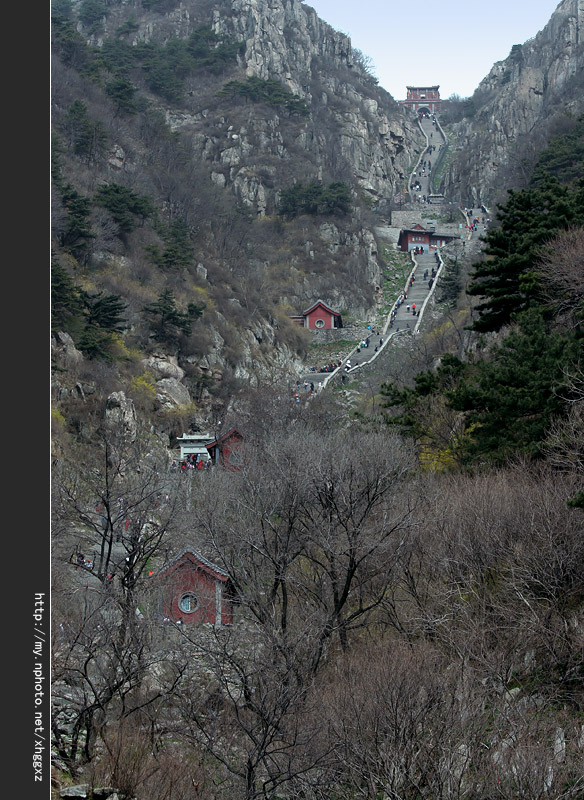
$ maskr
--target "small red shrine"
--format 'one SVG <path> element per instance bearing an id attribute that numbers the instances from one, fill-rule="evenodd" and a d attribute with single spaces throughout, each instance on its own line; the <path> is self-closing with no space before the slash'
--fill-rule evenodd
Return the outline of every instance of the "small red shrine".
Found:
<path id="1" fill-rule="evenodd" d="M 398 239 L 397 246 L 400 251 L 407 252 L 421 246 L 425 252 L 429 252 L 430 248 L 442 247 L 452 240 L 460 238 L 459 236 L 450 234 L 442 234 L 435 231 L 426 229 L 416 222 L 410 229 L 401 229 Z"/>
<path id="2" fill-rule="evenodd" d="M 205 444 L 206 449 L 212 463 L 223 466 L 229 469 L 240 469 L 243 461 L 240 450 L 243 443 L 243 435 L 234 427 L 228 431 Z"/>
<path id="3" fill-rule="evenodd" d="M 157 575 L 156 579 L 160 586 L 160 611 L 164 620 L 182 624 L 196 624 L 209 623 L 216 627 L 232 624 L 234 595 L 228 573 L 223 569 L 207 560 L 203 555 L 192 549 L 186 549 L 178 555 Z"/>
<path id="4" fill-rule="evenodd" d="M 301 316 L 294 318 L 302 326 L 311 330 L 323 330 L 339 328 L 343 328 L 341 314 L 319 299 L 311 306 L 302 312 Z"/>

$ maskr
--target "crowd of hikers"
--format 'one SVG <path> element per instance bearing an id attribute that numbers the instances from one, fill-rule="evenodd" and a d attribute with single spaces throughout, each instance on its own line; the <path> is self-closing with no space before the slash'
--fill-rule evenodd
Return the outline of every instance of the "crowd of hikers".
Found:
<path id="1" fill-rule="evenodd" d="M 332 361 L 319 368 L 315 366 L 311 366 L 310 372 L 329 373 L 333 372 L 336 368 L 340 366 L 342 362 L 339 358 L 338 361 L 334 362 Z"/>
<path id="2" fill-rule="evenodd" d="M 195 469 L 199 469 L 200 470 L 209 468 L 211 465 L 211 460 L 199 454 L 187 454 L 184 459 L 177 461 L 173 461 L 170 468 L 172 472 L 179 470 L 183 471 Z"/>

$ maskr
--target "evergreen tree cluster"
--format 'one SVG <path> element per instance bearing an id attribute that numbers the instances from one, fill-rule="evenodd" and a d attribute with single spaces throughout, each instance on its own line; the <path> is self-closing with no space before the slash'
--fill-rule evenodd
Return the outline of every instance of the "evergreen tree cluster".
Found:
<path id="1" fill-rule="evenodd" d="M 475 266 L 468 294 L 481 298 L 476 310 L 480 315 L 471 328 L 476 331 L 497 331 L 514 320 L 521 311 L 541 302 L 541 281 L 537 273 L 537 261 L 541 247 L 550 242 L 558 233 L 584 224 L 584 179 L 582 155 L 584 151 L 584 114 L 577 119 L 570 133 L 553 138 L 540 156 L 534 167 L 529 187 L 519 191 L 510 191 L 506 205 L 498 207 L 497 218 L 499 223 L 490 229 L 485 236 L 485 260 Z"/>
<path id="2" fill-rule="evenodd" d="M 235 64 L 243 43 L 218 35 L 207 25 L 198 26 L 186 41 L 174 36 L 162 44 L 154 41 L 141 42 L 134 46 L 125 38 L 137 28 L 133 16 L 117 30 L 115 38 L 106 38 L 100 47 L 88 46 L 83 37 L 76 29 L 76 21 L 71 3 L 61 0 L 51 8 L 51 29 L 56 51 L 64 63 L 78 68 L 82 74 L 105 88 L 106 92 L 114 101 L 119 111 L 134 114 L 144 106 L 145 100 L 137 97 L 138 88 L 132 80 L 131 74 L 141 73 L 148 89 L 171 103 L 179 103 L 183 97 L 186 77 L 201 70 L 218 74 Z M 77 12 L 77 18 L 85 27 L 91 36 L 102 31 L 102 23 L 108 12 L 108 4 L 100 0 L 83 0 Z M 149 7 L 165 0 L 143 0 Z"/>
<path id="3" fill-rule="evenodd" d="M 303 213 L 312 215 L 325 214 L 348 213 L 352 207 L 349 187 L 342 181 L 331 182 L 328 186 L 324 186 L 321 181 L 314 181 L 306 185 L 299 183 L 281 192 L 280 199 L 279 212 L 282 217 L 293 217 Z"/>
<path id="4" fill-rule="evenodd" d="M 499 207 L 498 224 L 486 234 L 485 260 L 475 265 L 469 293 L 480 298 L 477 320 L 470 326 L 473 331 L 499 333 L 498 341 L 487 353 L 464 362 L 452 354 L 444 355 L 437 370 L 419 373 L 412 388 L 388 382 L 382 386 L 387 422 L 401 428 L 430 450 L 440 451 L 443 465 L 503 464 L 518 456 L 530 459 L 542 457 L 552 424 L 568 415 L 579 394 L 569 376 L 581 374 L 584 337 L 584 308 L 580 295 L 570 306 L 570 325 L 557 313 L 560 306 L 549 293 L 555 282 L 553 249 L 563 246 L 560 234 L 581 230 L 584 223 L 584 183 L 576 167 L 568 170 L 567 165 L 578 160 L 581 144 L 582 118 L 578 122 L 579 134 L 553 141 L 537 163 L 529 189 L 510 193 L 506 204 Z M 437 419 L 441 415 L 449 420 L 447 441 L 439 440 Z M 557 173 L 568 174 L 575 179 L 561 182 Z M 566 257 L 560 252 L 556 256 L 557 264 Z M 544 253 L 547 273 L 541 268 Z"/>
<path id="5" fill-rule="evenodd" d="M 186 39 L 172 38 L 162 44 L 153 41 L 143 42 L 133 46 L 122 39 L 108 39 L 94 56 L 96 64 L 115 77 L 109 85 L 109 91 L 123 108 L 129 104 L 130 111 L 135 108 L 133 86 L 129 76 L 130 70 L 141 69 L 147 87 L 154 93 L 173 103 L 178 103 L 183 98 L 185 79 L 191 74 L 203 70 L 213 73 L 220 73 L 230 66 L 234 66 L 242 44 L 216 34 L 208 26 L 200 26 Z"/>
<path id="6" fill-rule="evenodd" d="M 250 102 L 263 103 L 271 107 L 282 109 L 292 115 L 309 116 L 309 109 L 303 100 L 289 91 L 277 80 L 264 80 L 256 76 L 252 76 L 243 81 L 230 81 L 218 92 L 218 96 L 228 98 L 241 97 Z"/>
<path id="7" fill-rule="evenodd" d="M 115 183 L 110 183 L 99 187 L 94 198 L 95 203 L 109 211 L 123 233 L 129 233 L 135 229 L 137 216 L 142 222 L 156 213 L 154 205 L 149 197 L 139 195 L 126 187 Z"/>
<path id="8" fill-rule="evenodd" d="M 103 154 L 107 140 L 107 134 L 103 125 L 98 121 L 91 118 L 87 110 L 86 104 L 80 100 L 75 100 L 68 109 L 64 122 L 63 129 L 69 144 L 76 155 L 80 157 L 88 164 L 95 163 Z"/>
<path id="9" fill-rule="evenodd" d="M 128 305 L 118 295 L 101 292 L 93 294 L 84 291 L 77 286 L 66 270 L 54 257 L 51 267 L 51 327 L 54 332 L 64 331 L 69 333 L 80 350 L 90 359 L 111 360 L 117 335 L 125 329 L 124 313 Z"/>
<path id="10" fill-rule="evenodd" d="M 93 294 L 86 292 L 79 287 L 59 261 L 54 256 L 51 267 L 51 327 L 53 332 L 65 331 L 70 334 L 74 342 L 87 358 L 109 361 L 115 358 L 115 345 L 118 337 L 127 327 L 124 314 L 128 306 L 119 295 L 100 292 Z M 189 303 L 186 312 L 179 311 L 172 289 L 164 289 L 157 300 L 143 307 L 142 311 L 154 340 L 176 347 L 182 337 L 191 335 L 193 323 L 200 318 L 205 308 L 205 303 Z"/>
<path id="11" fill-rule="evenodd" d="M 160 223 L 156 224 L 156 230 L 165 244 L 162 248 L 157 245 L 149 245 L 145 248 L 153 263 L 164 271 L 169 271 L 188 266 L 191 262 L 194 254 L 194 249 L 190 240 L 188 227 L 182 218 L 177 218 L 168 224 Z"/>
<path id="12" fill-rule="evenodd" d="M 471 296 L 478 296 L 480 301 L 476 308 L 479 316 L 472 326 L 475 331 L 497 331 L 517 318 L 518 314 L 541 301 L 541 284 L 537 272 L 537 257 L 539 249 L 551 241 L 558 232 L 584 224 L 584 178 L 574 187 L 569 184 L 563 184 L 556 178 L 551 177 L 526 190 L 510 191 L 508 201 L 496 215 L 501 224 L 487 231 L 484 251 L 487 258 L 475 266 L 468 292 Z"/>
<path id="13" fill-rule="evenodd" d="M 569 130 L 552 138 L 545 149 L 540 155 L 531 175 L 530 185 L 534 188 L 545 182 L 551 177 L 555 178 L 562 183 L 575 185 L 579 181 L 584 178 L 584 115 L 580 115 L 572 121 Z"/>
<path id="14" fill-rule="evenodd" d="M 52 149 L 52 157 L 51 168 L 53 185 L 61 200 L 66 216 L 59 238 L 59 244 L 65 253 L 68 253 L 81 260 L 85 257 L 91 241 L 94 237 L 89 222 L 89 217 L 91 206 L 90 199 L 82 195 L 70 184 L 65 182 L 62 172 L 61 156 L 64 148 L 58 137 L 53 137 L 51 145 Z"/>

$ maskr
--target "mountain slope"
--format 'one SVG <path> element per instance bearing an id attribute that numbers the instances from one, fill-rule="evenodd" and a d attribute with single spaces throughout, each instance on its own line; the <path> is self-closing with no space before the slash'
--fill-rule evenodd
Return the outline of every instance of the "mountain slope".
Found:
<path id="1" fill-rule="evenodd" d="M 505 188 L 523 188 L 537 159 L 550 137 L 569 129 L 572 119 L 584 110 L 584 3 L 580 0 L 561 0 L 544 29 L 524 44 L 514 45 L 507 59 L 495 64 L 476 90 L 469 102 L 461 102 L 457 112 L 465 116 L 449 126 L 455 151 L 442 186 L 445 193 L 454 197 L 463 192 L 462 200 L 470 207 L 482 204 L 490 206 L 502 198 Z"/>
<path id="2" fill-rule="evenodd" d="M 96 351 L 116 389 L 147 384 L 155 408 L 160 407 L 160 375 L 147 376 L 143 365 L 152 356 L 175 360 L 190 400 L 167 397 L 161 405 L 183 406 L 231 394 L 237 382 L 295 371 L 310 341 L 289 319 L 320 297 L 343 311 L 345 317 L 363 320 L 374 313 L 382 266 L 374 233 L 379 211 L 388 208 L 422 145 L 416 122 L 378 85 L 345 35 L 336 32 L 301 2 L 176 2 L 145 0 L 140 4 L 58 1 L 53 8 L 53 260 L 81 294 L 81 307 L 62 326 L 85 356 L 83 367 L 94 385 Z M 99 292 L 126 306 L 115 331 L 95 325 L 95 306 Z M 163 294 L 180 316 L 191 313 L 192 326 L 178 331 L 144 310 L 162 302 Z M 293 188 L 323 194 L 315 208 L 292 207 L 292 213 L 280 214 L 280 199 Z M 74 389 L 79 375 L 60 371 L 56 383 L 61 401 Z M 329 187 L 349 198 L 342 204 Z"/>

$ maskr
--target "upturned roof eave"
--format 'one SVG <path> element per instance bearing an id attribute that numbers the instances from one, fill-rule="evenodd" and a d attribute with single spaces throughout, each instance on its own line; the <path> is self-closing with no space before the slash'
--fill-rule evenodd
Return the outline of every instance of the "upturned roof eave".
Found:
<path id="1" fill-rule="evenodd" d="M 335 310 L 323 301 L 319 298 L 314 304 L 302 312 L 302 316 L 305 316 L 315 309 L 319 305 L 329 312 L 337 316 L 340 316 L 340 312 Z"/>
<path id="2" fill-rule="evenodd" d="M 213 577 L 223 582 L 229 581 L 229 574 L 219 566 L 211 562 L 200 553 L 192 548 L 185 548 L 179 553 L 166 565 L 157 573 L 157 578 L 174 571 L 178 567 L 185 556 L 191 556 L 207 573 L 211 573 Z"/>

